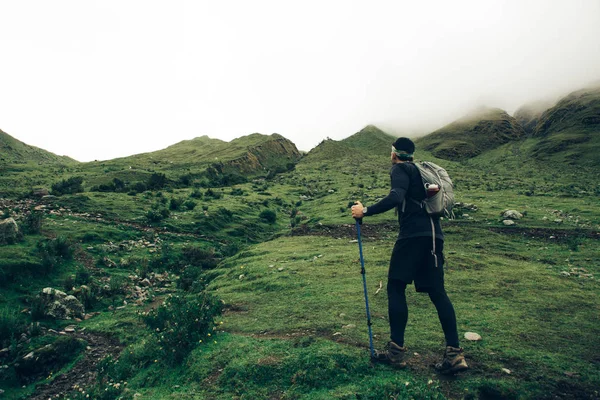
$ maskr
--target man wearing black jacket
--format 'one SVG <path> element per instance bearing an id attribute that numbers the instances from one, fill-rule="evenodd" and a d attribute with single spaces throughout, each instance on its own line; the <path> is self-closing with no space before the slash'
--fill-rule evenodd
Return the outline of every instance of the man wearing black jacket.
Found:
<path id="1" fill-rule="evenodd" d="M 423 207 L 419 204 L 427 195 L 418 169 L 413 163 L 414 143 L 409 138 L 399 138 L 393 143 L 391 157 L 393 166 L 390 172 L 391 182 L 391 191 L 385 198 L 373 205 L 366 207 L 359 202 L 352 206 L 352 217 L 363 218 L 397 208 L 400 231 L 391 256 L 387 285 L 389 318 L 391 339 L 385 351 L 377 351 L 374 361 L 385 362 L 401 368 L 406 366 L 404 340 L 404 334 L 408 318 L 408 309 L 405 293 L 406 286 L 414 281 L 416 292 L 427 292 L 437 310 L 446 341 L 446 348 L 443 361 L 435 366 L 441 373 L 453 373 L 468 369 L 462 350 L 459 345 L 455 312 L 452 304 L 446 293 L 444 286 L 443 255 L 444 236 L 442 232 L 439 218 L 432 218 L 435 229 L 435 255 L 437 259 L 437 266 L 433 255 L 432 221 Z"/>

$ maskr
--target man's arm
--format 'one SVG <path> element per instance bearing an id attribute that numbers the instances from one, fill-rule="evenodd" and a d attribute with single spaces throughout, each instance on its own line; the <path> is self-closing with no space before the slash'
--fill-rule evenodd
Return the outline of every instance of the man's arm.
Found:
<path id="1" fill-rule="evenodd" d="M 371 206 L 365 207 L 359 202 L 352 206 L 352 216 L 355 218 L 361 218 L 365 216 L 370 216 L 385 212 L 397 206 L 401 206 L 403 202 L 410 183 L 410 179 L 405 169 L 399 166 L 397 166 L 392 169 L 391 178 L 391 189 L 388 195 L 383 199 Z M 367 213 L 362 212 L 366 207 L 367 209 Z"/>

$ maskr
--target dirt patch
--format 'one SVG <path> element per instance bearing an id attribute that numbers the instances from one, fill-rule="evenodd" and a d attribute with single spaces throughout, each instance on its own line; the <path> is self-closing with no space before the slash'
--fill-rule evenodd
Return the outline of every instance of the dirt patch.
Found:
<path id="1" fill-rule="evenodd" d="M 496 228 L 489 228 L 490 231 L 498 233 L 521 236 L 530 239 L 535 239 L 552 240 L 558 242 L 566 242 L 575 238 L 586 238 L 600 240 L 600 232 L 591 230 L 565 229 L 539 228 L 513 228 L 515 227 L 507 228 L 500 227 Z"/>
<path id="2" fill-rule="evenodd" d="M 292 230 L 292 236 L 305 236 L 309 235 L 314 236 L 326 236 L 336 238 L 357 238 L 356 224 L 328 225 L 322 225 L 309 226 L 305 225 L 297 227 Z M 365 238 L 376 239 L 381 239 L 397 235 L 398 229 L 398 224 L 385 223 L 383 224 L 365 224 L 361 225 L 361 236 Z"/>
<path id="3" fill-rule="evenodd" d="M 35 392 L 30 398 L 32 400 L 46 400 L 50 398 L 63 398 L 77 387 L 86 388 L 96 383 L 97 373 L 97 364 L 107 356 L 117 357 L 120 353 L 123 347 L 116 339 L 104 335 L 88 332 L 72 333 L 73 336 L 86 341 L 88 346 L 82 359 L 69 371 L 62 375 L 56 377 L 51 383 L 38 385 Z"/>

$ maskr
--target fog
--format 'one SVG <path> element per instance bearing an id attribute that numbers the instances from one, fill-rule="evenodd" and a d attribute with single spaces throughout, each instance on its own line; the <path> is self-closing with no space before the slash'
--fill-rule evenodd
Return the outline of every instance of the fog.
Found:
<path id="1" fill-rule="evenodd" d="M 600 79 L 600 1 L 584 1 L 347 1 L 160 1 L 0 1 L 0 128 L 23 142 L 83 161 L 107 159 L 161 149 L 177 142 L 203 135 L 228 140 L 255 132 L 282 134 L 303 150 L 309 150 L 326 137 L 341 139 L 373 123 L 395 134 L 421 135 L 433 131 L 481 105 L 505 109 L 511 114 L 524 103 L 541 100 L 551 101 Z"/>

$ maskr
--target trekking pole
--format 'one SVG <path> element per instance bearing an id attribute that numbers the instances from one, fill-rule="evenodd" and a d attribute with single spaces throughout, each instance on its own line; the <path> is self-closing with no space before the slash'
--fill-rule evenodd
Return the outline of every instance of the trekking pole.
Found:
<path id="1" fill-rule="evenodd" d="M 367 288 L 366 279 L 366 270 L 365 270 L 363 254 L 361 236 L 360 226 L 362 223 L 362 218 L 360 219 L 356 218 L 356 226 L 358 239 L 361 268 L 365 300 L 367 321 L 369 336 L 369 342 L 371 357 L 375 359 L 375 353 L 373 344 L 372 325 L 369 307 Z"/>

